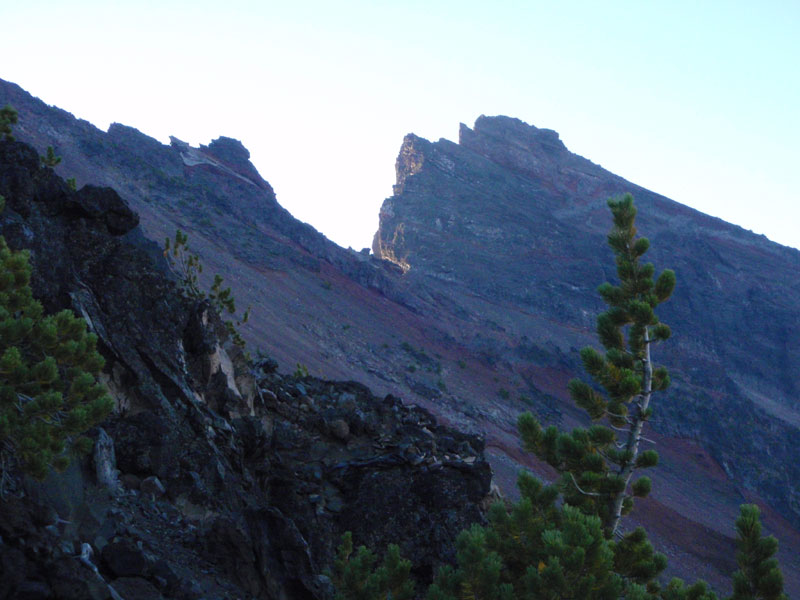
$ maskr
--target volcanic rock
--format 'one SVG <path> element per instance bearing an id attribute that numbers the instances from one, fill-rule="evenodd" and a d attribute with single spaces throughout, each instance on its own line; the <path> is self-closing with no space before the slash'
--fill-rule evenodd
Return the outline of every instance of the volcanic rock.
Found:
<path id="1" fill-rule="evenodd" d="M 384 548 L 389 542 L 400 543 L 407 555 L 420 556 L 418 574 L 429 577 L 437 565 L 454 557 L 454 537 L 470 523 L 482 520 L 481 502 L 489 491 L 491 471 L 483 456 L 482 439 L 442 428 L 426 410 L 404 406 L 396 397 L 378 398 L 362 385 L 280 375 L 269 358 L 251 366 L 230 339 L 225 326 L 206 301 L 184 299 L 157 251 L 143 238 L 123 201 L 111 190 L 74 191 L 49 169 L 41 167 L 35 150 L 19 142 L 0 142 L 0 192 L 8 202 L 0 218 L 0 232 L 12 247 L 30 249 L 34 292 L 50 312 L 68 307 L 85 317 L 107 361 L 104 378 L 117 405 L 114 414 L 94 433 L 105 450 L 97 455 L 101 474 L 119 469 L 128 490 L 109 496 L 109 480 L 82 462 L 40 484 L 26 483 L 26 498 L 21 499 L 22 480 L 13 472 L 9 498 L 0 503 L 0 566 L 12 576 L 0 578 L 0 598 L 48 594 L 61 598 L 109 598 L 111 588 L 124 597 L 330 598 L 333 590 L 323 572 L 330 567 L 341 535 L 350 529 L 358 542 Z M 424 447 L 436 467 L 408 459 L 405 447 Z M 447 462 L 436 445 L 437 436 L 460 441 Z M 230 380 L 237 391 L 251 390 L 250 409 L 241 411 L 241 394 L 232 402 Z M 431 486 L 441 484 L 438 501 L 430 503 Z M 325 423 L 350 423 L 346 436 L 340 424 L 329 430 Z M 432 538 L 414 524 L 427 522 Z M 388 521 L 379 506 L 396 511 Z M 408 489 L 420 491 L 395 502 Z M 223 352 L 230 360 L 212 360 Z"/>

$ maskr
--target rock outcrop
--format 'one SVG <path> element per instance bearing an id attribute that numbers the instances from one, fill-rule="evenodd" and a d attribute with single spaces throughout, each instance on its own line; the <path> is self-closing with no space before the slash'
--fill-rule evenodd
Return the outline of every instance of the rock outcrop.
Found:
<path id="1" fill-rule="evenodd" d="M 557 414 L 544 414 L 535 389 L 564 399 L 565 381 L 583 371 L 576 349 L 596 342 L 593 319 L 603 308 L 595 287 L 615 277 L 613 259 L 604 241 L 611 222 L 604 200 L 631 191 L 640 210 L 636 225 L 652 242 L 648 257 L 659 268 L 674 268 L 678 278 L 676 293 L 659 314 L 673 329 L 673 338 L 656 350 L 656 360 L 669 368 L 674 385 L 657 403 L 652 426 L 660 435 L 659 452 L 682 452 L 683 440 L 694 440 L 707 450 L 736 489 L 714 492 L 731 506 L 757 496 L 774 507 L 796 527 L 800 525 L 800 465 L 793 457 L 800 441 L 800 409 L 797 382 L 800 371 L 800 253 L 641 188 L 568 151 L 556 134 L 506 117 L 480 117 L 473 128 L 462 125 L 458 144 L 443 139 L 433 143 L 413 135 L 406 136 L 397 160 L 397 180 L 393 196 L 384 201 L 372 251 L 402 268 L 408 285 L 459 307 L 463 326 L 450 331 L 457 340 L 492 365 L 509 373 L 505 390 L 529 395 L 546 422 L 577 423 L 566 403 L 551 403 Z M 673 495 L 679 478 L 669 474 L 671 459 L 655 472 L 655 497 L 676 511 L 722 532 L 731 518 L 729 509 L 710 511 L 693 491 Z M 690 486 L 696 490 L 706 484 L 702 477 Z"/>
<path id="2" fill-rule="evenodd" d="M 326 574 L 342 532 L 353 531 L 355 540 L 379 549 L 396 542 L 414 558 L 418 576 L 429 579 L 436 566 L 453 558 L 454 536 L 471 522 L 482 520 L 482 503 L 489 492 L 491 471 L 483 456 L 483 439 L 444 428 L 424 409 L 406 407 L 395 397 L 377 398 L 364 385 L 277 374 L 275 362 L 265 358 L 250 366 L 239 348 L 230 342 L 224 325 L 206 303 L 183 299 L 154 245 L 141 236 L 137 216 L 113 189 L 86 186 L 74 192 L 51 169 L 40 166 L 37 151 L 19 142 L 0 142 L 0 194 L 8 201 L 0 219 L 0 232 L 12 247 L 30 249 L 34 292 L 50 312 L 68 307 L 85 317 L 107 360 L 104 377 L 116 404 L 116 412 L 91 434 L 96 440 L 95 457 L 73 464 L 64 475 L 53 475 L 42 484 L 18 477 L 0 505 L 0 598 L 331 598 L 332 588 Z"/>

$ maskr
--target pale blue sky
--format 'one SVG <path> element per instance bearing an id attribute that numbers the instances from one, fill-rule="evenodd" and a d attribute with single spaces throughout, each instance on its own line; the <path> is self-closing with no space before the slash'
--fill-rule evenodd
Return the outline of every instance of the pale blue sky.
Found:
<path id="1" fill-rule="evenodd" d="M 169 134 L 198 145 L 224 134 L 241 139 L 286 208 L 344 246 L 369 246 L 382 200 L 391 193 L 396 155 L 405 133 L 456 140 L 459 121 L 471 125 L 480 114 L 503 114 L 558 131 L 569 149 L 636 183 L 786 244 L 800 248 L 798 178 L 800 168 L 800 1 L 767 2 L 417 2 L 286 2 L 60 1 L 25 0 L 1 7 L 0 76 L 104 129 L 113 121 L 130 125 L 166 143 Z"/>

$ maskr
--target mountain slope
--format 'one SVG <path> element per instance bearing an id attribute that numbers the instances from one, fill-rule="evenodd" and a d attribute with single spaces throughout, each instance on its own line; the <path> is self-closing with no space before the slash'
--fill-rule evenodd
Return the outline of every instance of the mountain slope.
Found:
<path id="1" fill-rule="evenodd" d="M 658 361 L 670 367 L 675 386 L 658 405 L 655 426 L 661 433 L 701 440 L 723 466 L 746 486 L 764 491 L 796 524 L 800 523 L 799 466 L 793 459 L 800 428 L 797 376 L 800 370 L 800 253 L 646 191 L 567 151 L 554 132 L 536 129 L 514 119 L 481 117 L 473 129 L 462 126 L 459 146 L 443 140 L 433 144 L 409 135 L 398 160 L 398 183 L 393 197 L 385 201 L 374 246 L 376 253 L 400 263 L 418 286 L 433 286 L 456 299 L 473 293 L 490 306 L 508 305 L 530 316 L 532 323 L 522 328 L 516 314 L 497 311 L 490 317 L 518 341 L 525 335 L 540 364 L 555 354 L 554 344 L 562 350 L 592 342 L 593 317 L 602 309 L 595 289 L 599 283 L 614 277 L 611 253 L 603 244 L 610 221 L 604 200 L 610 196 L 632 190 L 640 211 L 639 228 L 653 243 L 648 258 L 660 268 L 675 268 L 679 283 L 673 299 L 662 309 L 663 320 L 673 326 L 674 338 L 657 350 Z M 491 350 L 523 371 L 534 365 L 518 360 L 500 345 Z"/>
<path id="2" fill-rule="evenodd" d="M 469 307 L 481 325 L 460 331 L 460 341 L 516 374 L 523 394 L 525 383 L 563 398 L 563 384 L 569 372 L 580 373 L 576 349 L 594 343 L 594 317 L 602 308 L 596 286 L 615 277 L 613 258 L 604 241 L 611 221 L 604 201 L 610 196 L 632 191 L 639 207 L 638 227 L 652 242 L 648 258 L 659 268 L 674 268 L 679 278 L 675 296 L 659 313 L 673 329 L 673 338 L 656 350 L 656 361 L 669 367 L 674 384 L 665 397 L 657 400 L 652 425 L 659 434 L 678 440 L 664 444 L 678 448 L 680 438 L 699 442 L 737 487 L 762 496 L 796 526 L 800 523 L 800 466 L 794 458 L 800 439 L 800 404 L 797 383 L 800 367 L 800 253 L 641 188 L 568 151 L 552 131 L 539 129 L 507 117 L 480 117 L 472 130 L 462 124 L 459 145 L 445 140 L 433 143 L 409 134 L 398 156 L 395 194 L 384 202 L 373 248 L 376 254 L 399 264 L 416 289 L 426 289 Z M 722 513 L 690 507 L 699 494 L 688 490 L 665 504 L 711 527 L 720 527 Z M 558 371 L 565 371 L 555 387 L 548 382 Z M 563 423 L 570 424 L 569 410 L 564 408 Z"/>
<path id="3" fill-rule="evenodd" d="M 798 372 L 798 253 L 642 189 L 567 151 L 554 132 L 537 129 L 514 119 L 481 117 L 472 129 L 462 126 L 459 144 L 406 136 L 398 158 L 395 194 L 383 204 L 373 257 L 338 247 L 281 208 L 271 188 L 256 172 L 239 142 L 223 138 L 197 149 L 174 139 L 168 147 L 126 126 L 112 125 L 107 133 L 37 100 L 13 84 L 0 81 L 0 105 L 9 102 L 21 112 L 17 135 L 42 151 L 51 144 L 64 159 L 58 170 L 64 175 L 115 187 L 140 214 L 143 233 L 157 242 L 181 227 L 204 261 L 208 277 L 219 271 L 233 288 L 240 309 L 252 303 L 253 316 L 245 337 L 277 358 L 285 371 L 304 363 L 313 374 L 361 381 L 381 394 L 391 392 L 433 410 L 442 422 L 485 433 L 496 482 L 510 495 L 520 463 L 547 477 L 553 475 L 519 450 L 515 420 L 521 410 L 534 409 L 544 421 L 569 426 L 583 421 L 566 400 L 566 381 L 582 372 L 576 349 L 594 342 L 594 318 L 601 306 L 595 287 L 615 274 L 604 236 L 611 223 L 604 200 L 610 195 L 632 190 L 640 207 L 639 229 L 653 241 L 650 257 L 659 268 L 675 268 L 679 287 L 662 314 L 676 336 L 657 351 L 656 360 L 670 368 L 675 383 L 667 397 L 658 399 L 653 425 L 662 463 L 654 472 L 654 496 L 641 504 L 630 524 L 644 522 L 660 546 L 670 551 L 677 574 L 700 575 L 721 584 L 729 575 L 734 520 L 741 502 L 751 500 L 769 504 L 767 527 L 782 530 L 782 559 L 791 589 L 800 589 L 800 540 L 794 531 L 800 514 L 794 448 L 799 447 L 795 382 Z M 715 539 L 712 549 L 697 543 L 697 539 Z"/>
<path id="4" fill-rule="evenodd" d="M 95 439 L 94 456 L 74 459 L 68 470 L 41 483 L 22 476 L 4 447 L 0 503 L 0 599 L 171 598 L 183 600 L 260 598 L 329 599 L 334 595 L 327 575 L 343 532 L 352 531 L 355 539 L 379 549 L 396 542 L 415 558 L 417 576 L 429 576 L 443 560 L 453 560 L 455 535 L 482 517 L 482 507 L 490 490 L 491 471 L 483 456 L 483 439 L 439 426 L 431 414 L 391 396 L 377 397 L 361 384 L 279 375 L 270 358 L 248 363 L 207 301 L 183 297 L 161 258 L 148 256 L 136 216 L 114 190 L 89 186 L 74 191 L 49 168 L 40 166 L 38 151 L 23 143 L 0 140 L 0 193 L 6 203 L 0 218 L 0 234 L 12 248 L 28 250 L 32 269 L 31 290 L 50 312 L 70 309 L 84 317 L 98 337 L 98 347 L 107 361 L 102 378 L 116 406 L 113 414 L 88 433 Z"/>

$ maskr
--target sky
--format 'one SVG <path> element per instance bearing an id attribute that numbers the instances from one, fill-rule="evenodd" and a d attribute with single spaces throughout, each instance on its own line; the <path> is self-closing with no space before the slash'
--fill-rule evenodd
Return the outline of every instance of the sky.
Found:
<path id="1" fill-rule="evenodd" d="M 800 2 L 793 0 L 674 2 L 438 1 L 205 1 L 25 0 L 0 6 L 0 78 L 15 82 L 34 95 L 106 130 L 112 121 L 129 125 L 167 144 L 170 134 L 198 146 L 223 135 L 242 140 L 261 175 L 271 183 L 282 206 L 344 247 L 370 247 L 382 201 L 392 193 L 395 160 L 405 133 L 457 141 L 459 122 L 471 125 L 479 115 L 508 115 L 558 132 L 568 148 L 637 184 L 785 244 L 800 248 L 800 34 Z"/>

